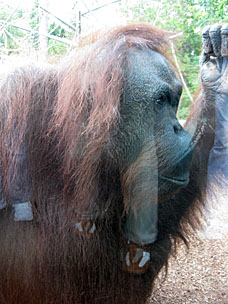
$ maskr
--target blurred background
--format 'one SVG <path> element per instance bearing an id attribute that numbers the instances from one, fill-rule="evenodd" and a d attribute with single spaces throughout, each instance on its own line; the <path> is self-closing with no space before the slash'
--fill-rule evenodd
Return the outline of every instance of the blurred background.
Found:
<path id="1" fill-rule="evenodd" d="M 177 67 L 184 86 L 184 90 L 178 112 L 178 119 L 185 120 L 190 110 L 190 106 L 199 85 L 198 73 L 199 69 L 199 57 L 201 49 L 201 29 L 206 25 L 218 22 L 228 22 L 228 0 L 120 0 L 66 0 L 62 1 L 52 0 L 2 0 L 0 4 L 0 63 L 5 62 L 11 56 L 17 55 L 28 56 L 35 59 L 55 63 L 77 46 L 80 39 L 95 31 L 104 30 L 114 26 L 121 25 L 132 22 L 146 22 L 177 34 L 178 40 L 171 44 L 170 54 Z"/>

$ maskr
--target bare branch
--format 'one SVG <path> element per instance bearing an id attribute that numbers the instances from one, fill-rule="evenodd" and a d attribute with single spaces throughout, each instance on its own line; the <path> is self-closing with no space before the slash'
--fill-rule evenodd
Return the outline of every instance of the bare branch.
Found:
<path id="1" fill-rule="evenodd" d="M 49 14 L 62 23 L 70 28 L 71 30 L 76 31 L 77 29 L 75 27 L 64 21 L 60 18 L 55 15 L 51 12 L 41 6 L 40 7 L 39 5 L 40 9 Z"/>
<path id="2" fill-rule="evenodd" d="M 15 9 L 14 9 L 10 15 L 5 21 L 2 25 L 0 29 L 0 33 L 8 24 L 8 23 L 17 10 L 19 5 L 20 4 L 18 4 Z"/>
<path id="3" fill-rule="evenodd" d="M 175 34 L 169 37 L 169 40 L 172 40 L 177 38 L 183 36 L 184 33 L 182 32 Z"/>
<path id="4" fill-rule="evenodd" d="M 43 33 L 39 33 L 42 35 L 54 40 L 61 42 L 65 44 L 76 46 L 77 46 L 77 44 L 73 42 L 72 41 L 65 38 L 62 38 L 55 36 Z M 12 26 L 19 29 L 26 31 L 26 32 L 35 33 L 35 31 L 33 31 L 27 28 L 11 24 L 11 26 Z"/>
<path id="5" fill-rule="evenodd" d="M 65 44 L 76 46 L 77 46 L 77 43 L 72 42 L 72 41 L 65 38 L 62 38 L 55 36 L 47 34 L 40 33 L 40 34 L 45 36 L 53 40 L 55 40 L 61 42 Z"/>
<path id="6" fill-rule="evenodd" d="M 193 99 L 189 90 L 187 86 L 183 76 L 181 72 L 180 66 L 179 66 L 175 51 L 174 45 L 170 40 L 170 44 L 172 52 L 175 62 L 176 65 L 178 70 L 179 75 L 181 79 L 183 85 L 186 91 L 189 98 L 190 98 L 191 102 L 193 102 Z"/>
<path id="7" fill-rule="evenodd" d="M 109 3 L 105 4 L 101 6 L 91 10 L 89 8 L 88 11 L 82 14 L 82 16 L 84 16 L 95 11 L 105 7 L 112 4 L 120 2 L 122 0 L 117 0 L 113 1 Z M 85 3 L 84 0 L 83 3 Z"/>
<path id="8" fill-rule="evenodd" d="M 155 26 L 160 16 L 162 5 L 162 0 L 158 5 L 158 9 L 157 10 L 155 20 L 154 18 L 153 26 Z"/>

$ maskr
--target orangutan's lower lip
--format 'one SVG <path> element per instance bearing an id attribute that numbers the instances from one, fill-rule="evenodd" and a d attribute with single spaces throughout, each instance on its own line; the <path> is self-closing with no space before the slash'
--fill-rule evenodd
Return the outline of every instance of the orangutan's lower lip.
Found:
<path id="1" fill-rule="evenodd" d="M 165 176 L 161 175 L 159 175 L 159 178 L 166 182 L 172 183 L 180 186 L 184 186 L 188 184 L 189 182 L 189 177 L 184 178 L 186 179 L 181 179 L 170 177 Z"/>

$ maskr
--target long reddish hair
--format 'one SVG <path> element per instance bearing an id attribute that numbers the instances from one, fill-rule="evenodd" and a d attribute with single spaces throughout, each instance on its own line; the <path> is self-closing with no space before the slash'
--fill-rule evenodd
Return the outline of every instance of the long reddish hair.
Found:
<path id="1" fill-rule="evenodd" d="M 64 70 L 60 72 L 60 79 L 57 97 L 56 110 L 54 114 L 54 125 L 60 133 L 59 138 L 59 146 L 61 151 L 63 151 L 63 172 L 69 179 L 69 186 L 73 180 L 77 182 L 74 188 L 74 198 L 83 197 L 85 193 L 87 196 L 83 198 L 88 201 L 88 197 L 91 193 L 93 200 L 97 194 L 97 183 L 100 179 L 101 169 L 100 165 L 105 152 L 107 160 L 107 155 L 113 156 L 113 147 L 109 140 L 114 133 L 120 119 L 119 114 L 120 97 L 124 89 L 125 76 L 126 70 L 129 66 L 128 55 L 129 57 L 129 48 L 147 48 L 161 52 L 165 45 L 166 41 L 165 33 L 148 25 L 141 24 L 120 27 L 104 34 L 91 44 L 83 48 L 76 51 L 75 57 L 63 66 Z"/>
<path id="2" fill-rule="evenodd" d="M 19 173 L 17 158 L 18 151 L 25 151 L 29 170 L 28 184 L 21 185 L 33 189 L 31 198 L 35 220 L 30 223 L 15 223 L 2 215 L 0 223 L 0 259 L 2 267 L 0 267 L 0 301 L 11 303 L 92 303 L 96 294 L 98 300 L 103 294 L 102 303 L 144 303 L 150 293 L 153 279 L 167 259 L 170 245 L 155 245 L 151 270 L 145 276 L 135 277 L 123 272 L 119 255 L 122 244 L 121 221 L 124 189 L 121 189 L 118 163 L 115 158 L 118 154 L 114 140 L 120 119 L 120 102 L 124 87 L 126 71 L 129 66 L 129 49 L 135 48 L 140 49 L 145 48 L 164 53 L 166 46 L 166 33 L 145 24 L 138 24 L 120 27 L 103 34 L 90 44 L 76 50 L 72 56 L 57 67 L 44 67 L 29 65 L 14 70 L 1 80 L 0 92 L 1 96 L 0 126 L 1 132 L 1 167 L 5 194 L 10 205 L 10 185 Z M 74 234 L 74 225 L 77 220 L 78 213 L 83 215 L 88 213 L 99 217 L 97 224 L 97 234 L 94 238 L 88 239 Z"/>
<path id="3" fill-rule="evenodd" d="M 129 49 L 135 48 L 139 49 L 147 48 L 164 54 L 168 33 L 154 28 L 145 24 L 134 24 L 116 28 L 98 36 L 91 43 L 77 49 L 72 56 L 57 67 L 42 68 L 30 65 L 13 71 L 1 85 L 2 105 L 1 117 L 2 121 L 1 131 L 2 137 L 2 170 L 5 177 L 4 186 L 7 194 L 8 185 L 12 182 L 12 173 L 17 174 L 17 151 L 26 150 L 35 197 L 40 196 L 39 191 L 44 192 L 52 179 L 55 194 L 58 190 L 58 195 L 69 203 L 76 204 L 78 209 L 85 211 L 93 207 L 93 202 L 103 200 L 106 194 L 100 197 L 106 177 L 119 169 L 115 161 L 116 153 L 112 139 L 115 134 L 120 119 L 119 108 L 121 95 L 124 89 L 126 71 L 129 67 Z"/>

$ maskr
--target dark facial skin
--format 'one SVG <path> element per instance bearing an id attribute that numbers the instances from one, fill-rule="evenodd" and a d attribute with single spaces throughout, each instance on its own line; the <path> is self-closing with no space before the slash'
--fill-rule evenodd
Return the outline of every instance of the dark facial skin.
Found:
<path id="1" fill-rule="evenodd" d="M 130 67 L 126 76 L 127 80 L 120 111 L 122 117 L 118 139 L 120 146 L 122 146 L 120 166 L 129 167 L 132 163 L 136 162 L 140 154 L 143 154 L 144 149 L 148 150 L 148 146 L 155 148 L 156 152 L 157 164 L 154 165 L 154 174 L 158 174 L 159 193 L 159 197 L 162 198 L 187 184 L 189 180 L 189 168 L 191 160 L 193 146 L 191 141 L 191 137 L 182 127 L 176 118 L 176 114 L 182 90 L 182 86 L 169 62 L 160 54 L 150 50 L 147 49 L 143 50 L 130 50 Z M 141 166 L 145 166 L 146 171 L 147 160 Z"/>

